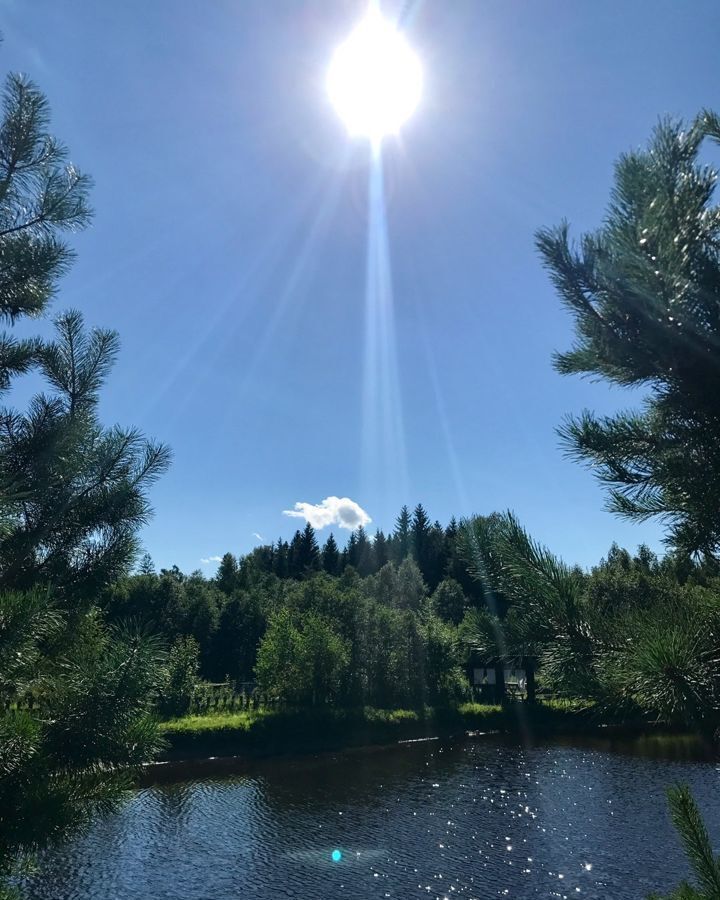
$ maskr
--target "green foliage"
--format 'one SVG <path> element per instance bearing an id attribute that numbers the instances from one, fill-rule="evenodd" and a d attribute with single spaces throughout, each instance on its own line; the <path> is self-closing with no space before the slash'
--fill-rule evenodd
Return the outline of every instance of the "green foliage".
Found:
<path id="1" fill-rule="evenodd" d="M 397 572 L 397 591 L 395 597 L 395 603 L 399 608 L 411 610 L 415 612 L 419 611 L 427 594 L 427 589 L 418 565 L 410 558 L 406 558 L 399 566 Z"/>
<path id="2" fill-rule="evenodd" d="M 98 394 L 117 354 L 117 335 L 109 330 L 86 331 L 81 314 L 72 311 L 57 318 L 55 340 L 0 338 L 0 391 L 6 391 L 14 377 L 36 367 L 48 390 L 32 398 L 27 411 L 0 409 L 0 882 L 0 894 L 7 893 L 5 878 L 35 852 L 117 803 L 132 780 L 132 767 L 151 757 L 161 744 L 152 712 L 162 659 L 157 639 L 126 628 L 104 626 L 94 606 L 97 596 L 134 561 L 137 530 L 150 516 L 146 489 L 168 464 L 167 448 L 147 441 L 134 429 L 103 428 L 97 414 Z M 0 318 L 8 322 L 43 311 L 73 256 L 59 235 L 88 223 L 87 179 L 67 163 L 64 147 L 47 133 L 48 111 L 44 96 L 26 78 L 9 76 L 0 130 Z"/>
<path id="3" fill-rule="evenodd" d="M 668 798 L 672 822 L 678 832 L 687 857 L 698 883 L 699 889 L 684 881 L 666 900 L 717 900 L 720 896 L 720 858 L 716 858 L 712 850 L 708 834 L 699 811 L 687 785 L 677 785 L 668 789 Z M 663 900 L 657 895 L 651 895 L 647 900 Z"/>
<path id="4" fill-rule="evenodd" d="M 216 678 L 228 678 L 233 681 L 251 681 L 256 662 L 258 646 L 266 628 L 266 620 L 258 590 L 249 593 L 239 592 L 229 599 L 220 611 L 217 628 L 214 634 L 210 657 L 212 661 L 208 674 Z"/>
<path id="5" fill-rule="evenodd" d="M 5 409 L 0 411 L 0 484 L 13 485 L 13 496 L 3 498 L 5 532 L 0 543 L 0 590 L 31 589 L 36 583 L 51 583 L 58 599 L 78 607 L 86 606 L 98 592 L 124 572 L 137 552 L 136 530 L 148 520 L 150 509 L 145 490 L 170 464 L 167 447 L 144 440 L 136 429 L 103 428 L 97 418 L 98 391 L 118 349 L 116 333 L 107 331 L 85 332 L 81 315 L 73 311 L 57 319 L 57 339 L 39 348 L 39 368 L 56 393 L 36 395 L 26 413 Z"/>
<path id="6" fill-rule="evenodd" d="M 720 259 L 717 251 L 720 226 L 720 210 L 712 203 L 717 173 L 698 159 L 705 140 L 720 141 L 720 119 L 705 111 L 689 126 L 665 120 L 656 129 L 647 150 L 623 154 L 615 167 L 615 185 L 603 228 L 583 236 L 578 249 L 570 245 L 567 225 L 538 233 L 538 246 L 559 294 L 574 318 L 577 342 L 572 350 L 556 355 L 556 368 L 562 373 L 598 377 L 623 386 L 643 387 L 646 398 L 641 410 L 601 418 L 587 411 L 567 421 L 560 432 L 569 454 L 588 464 L 609 489 L 610 509 L 636 521 L 658 516 L 670 524 L 669 543 L 688 552 L 715 553 L 720 543 L 720 423 L 718 392 L 709 388 L 717 379 L 717 347 L 720 336 Z"/>
<path id="7" fill-rule="evenodd" d="M 712 736 L 720 723 L 718 713 L 720 706 L 720 650 L 716 637 L 720 623 L 720 601 L 717 596 L 701 589 L 686 589 L 677 596 L 666 599 L 652 608 L 617 618 L 606 630 L 606 646 L 602 678 L 606 692 L 620 701 L 637 706 L 667 721 L 680 723 Z"/>
<path id="8" fill-rule="evenodd" d="M 90 616 L 70 634 L 65 630 L 62 616 L 53 609 L 46 594 L 34 593 L 28 596 L 0 594 L 0 659 L 16 659 L 0 688 L 0 786 L 0 876 L 10 874 L 19 863 L 51 841 L 61 840 L 69 831 L 88 822 L 94 813 L 108 809 L 122 798 L 132 779 L 132 768 L 154 754 L 162 746 L 151 710 L 162 657 L 155 640 L 127 630 L 106 630 Z M 55 639 L 64 648 L 58 655 L 48 655 L 46 646 Z"/>
<path id="9" fill-rule="evenodd" d="M 163 717 L 178 717 L 186 714 L 189 710 L 198 685 L 199 657 L 199 644 L 192 636 L 177 639 L 170 649 L 163 674 L 162 685 L 157 705 L 158 711 Z"/>
<path id="10" fill-rule="evenodd" d="M 720 723 L 720 660 L 717 641 L 720 611 L 717 589 L 694 585 L 690 579 L 680 585 L 672 570 L 665 571 L 643 548 L 635 559 L 613 547 L 608 558 L 588 576 L 569 567 L 531 539 L 512 514 L 487 519 L 475 518 L 463 524 L 463 544 L 472 572 L 505 598 L 504 611 L 469 610 L 460 626 L 462 639 L 493 657 L 510 658 L 528 656 L 537 662 L 545 685 L 567 696 L 591 698 L 605 710 L 675 722 L 712 736 Z"/>
<path id="11" fill-rule="evenodd" d="M 322 566 L 324 571 L 330 575 L 335 576 L 340 574 L 340 552 L 336 540 L 331 532 L 323 548 L 322 553 Z"/>
<path id="12" fill-rule="evenodd" d="M 348 646 L 327 621 L 315 613 L 309 613 L 296 623 L 289 609 L 283 609 L 272 618 L 258 651 L 256 674 L 260 690 L 290 704 L 324 705 L 337 699 L 349 659 Z"/>
<path id="13" fill-rule="evenodd" d="M 434 616 L 430 616 L 424 627 L 425 649 L 425 661 L 424 666 L 428 701 L 431 705 L 446 706 L 454 705 L 466 698 L 468 691 L 467 679 L 459 663 L 460 656 L 456 629 Z"/>
<path id="14" fill-rule="evenodd" d="M 432 595 L 431 602 L 433 610 L 440 618 L 455 625 L 459 625 L 462 620 L 468 605 L 468 601 L 460 584 L 452 578 L 445 578 L 438 586 Z"/>
<path id="15" fill-rule="evenodd" d="M 349 746 L 386 743 L 441 734 L 453 735 L 470 730 L 490 730 L 516 734 L 521 723 L 531 726 L 534 733 L 585 730 L 591 720 L 586 707 L 577 704 L 539 703 L 535 707 L 518 710 L 511 704 L 504 706 L 463 703 L 455 707 L 423 707 L 418 709 L 358 707 L 350 709 L 344 708 L 261 709 L 234 713 L 225 712 L 188 716 L 163 723 L 161 729 L 169 744 L 169 753 L 186 759 L 190 755 L 215 755 L 220 752 L 249 755 L 275 753 L 313 752 Z"/>
<path id="16" fill-rule="evenodd" d="M 411 520 L 409 510 L 407 506 L 403 506 L 399 515 L 396 521 L 393 537 L 394 561 L 399 564 L 408 557 L 411 551 Z"/>
<path id="17" fill-rule="evenodd" d="M 232 553 L 225 553 L 221 560 L 215 580 L 219 589 L 225 594 L 229 596 L 239 587 L 239 575 L 237 562 Z"/>
<path id="18" fill-rule="evenodd" d="M 482 629 L 482 644 L 493 655 L 510 658 L 521 656 L 540 657 L 548 678 L 556 687 L 583 695 L 594 680 L 589 667 L 591 655 L 588 639 L 587 613 L 580 600 L 582 579 L 546 549 L 533 541 L 511 513 L 486 519 L 476 517 L 463 524 L 461 542 L 469 568 L 486 585 L 489 615 L 479 617 L 478 624 Z"/>
<path id="19" fill-rule="evenodd" d="M 60 238 L 60 232 L 81 228 L 89 222 L 90 212 L 87 202 L 89 179 L 68 163 L 66 149 L 48 133 L 49 109 L 44 96 L 27 78 L 11 74 L 7 79 L 3 97 L 3 116 L 0 125 L 0 318 L 10 322 L 23 315 L 36 315 L 43 311 L 55 290 L 57 280 L 67 269 L 73 257 L 72 251 Z M 26 371 L 35 361 L 38 344 L 32 340 L 16 340 L 6 334 L 0 334 L 0 392 L 8 387 L 11 377 Z"/>
<path id="20" fill-rule="evenodd" d="M 289 547 L 287 563 L 288 571 L 291 576 L 300 578 L 309 576 L 320 569 L 320 552 L 314 530 L 308 522 L 303 532 L 297 531 Z"/>

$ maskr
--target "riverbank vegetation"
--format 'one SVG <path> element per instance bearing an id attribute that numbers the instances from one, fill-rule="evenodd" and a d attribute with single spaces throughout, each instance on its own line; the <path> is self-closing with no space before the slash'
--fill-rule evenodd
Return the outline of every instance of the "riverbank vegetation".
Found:
<path id="1" fill-rule="evenodd" d="M 550 734 L 572 734 L 593 730 L 600 725 L 621 724 L 621 720 L 600 719 L 592 705 L 582 702 L 547 700 L 530 707 L 521 702 L 493 705 L 468 702 L 453 706 L 425 707 L 418 709 L 334 708 L 330 707 L 285 709 L 262 708 L 237 712 L 224 712 L 189 715 L 163 722 L 159 728 L 167 743 L 162 758 L 175 759 L 222 754 L 233 755 L 279 755 L 340 749 L 344 747 L 378 745 L 399 741 L 462 734 L 473 731 L 502 733 L 527 739 Z"/>
<path id="2" fill-rule="evenodd" d="M 634 555 L 615 546 L 588 572 L 565 563 L 529 536 L 512 513 L 491 513 L 445 524 L 433 521 L 421 504 L 401 510 L 390 533 L 355 530 L 342 547 L 331 534 L 321 546 L 312 526 L 241 556 L 226 552 L 214 577 L 138 563 L 140 530 L 150 515 L 148 490 L 169 464 L 169 450 L 132 429 L 101 423 L 98 398 L 120 347 L 114 331 L 88 329 L 77 310 L 59 315 L 54 338 L 0 337 L 0 390 L 8 402 L 17 379 L 31 373 L 43 386 L 24 408 L 6 405 L 0 413 L 0 877 L 9 876 L 37 850 L 119 802 L 137 766 L 160 752 L 238 750 L 268 753 L 280 747 L 332 746 L 478 728 L 543 730 L 602 721 L 663 721 L 715 737 L 720 726 L 720 502 L 720 392 L 716 390 L 720 292 L 719 211 L 711 203 L 716 174 L 698 160 L 705 139 L 720 140 L 720 122 L 705 112 L 689 127 L 663 122 L 647 150 L 621 157 L 606 225 L 573 248 L 566 227 L 539 234 L 539 250 L 576 324 L 576 345 L 555 359 L 560 373 L 589 375 L 644 389 L 641 409 L 602 419 L 585 412 L 560 429 L 568 453 L 590 464 L 609 490 L 611 509 L 634 520 L 661 517 L 667 524 L 668 550 L 661 559 L 642 546 Z M 73 255 L 62 235 L 89 222 L 88 180 L 67 162 L 65 149 L 49 134 L 46 99 L 30 82 L 14 76 L 7 81 L 0 137 L 0 316 L 8 326 L 45 311 Z M 472 670 L 478 658 L 499 669 L 522 660 L 527 701 L 496 706 L 473 705 Z"/>

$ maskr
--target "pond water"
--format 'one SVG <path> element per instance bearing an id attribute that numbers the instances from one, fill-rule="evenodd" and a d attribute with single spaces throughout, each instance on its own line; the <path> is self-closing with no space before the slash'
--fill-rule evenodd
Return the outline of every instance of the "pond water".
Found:
<path id="1" fill-rule="evenodd" d="M 241 773 L 220 778 L 208 776 L 144 788 L 121 810 L 98 821 L 82 839 L 42 857 L 40 872 L 25 884 L 31 900 L 218 900 L 297 898 L 316 900 L 387 898 L 579 898 L 641 898 L 653 890 L 666 891 L 688 873 L 666 810 L 664 787 L 679 780 L 691 784 L 716 845 L 720 850 L 720 770 L 715 762 L 648 758 L 655 745 L 625 747 L 637 753 L 618 752 L 602 741 L 522 748 L 488 737 L 451 743 L 425 742 L 394 748 L 252 764 Z M 693 748 L 676 744 L 686 756 Z"/>

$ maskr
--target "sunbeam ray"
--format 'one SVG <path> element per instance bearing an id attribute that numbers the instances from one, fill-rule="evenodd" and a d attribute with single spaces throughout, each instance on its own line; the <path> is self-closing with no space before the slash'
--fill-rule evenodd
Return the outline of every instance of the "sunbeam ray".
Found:
<path id="1" fill-rule="evenodd" d="M 367 489 L 388 502 L 399 491 L 406 496 L 408 480 L 404 427 L 396 345 L 392 277 L 385 203 L 382 158 L 379 146 L 373 146 L 368 178 L 368 222 L 366 280 L 366 317 L 363 410 L 363 481 Z"/>
<path id="2" fill-rule="evenodd" d="M 464 517 L 470 513 L 469 499 L 465 483 L 451 431 L 432 347 L 427 331 L 424 318 L 420 317 L 421 328 L 427 369 L 432 385 L 435 402 L 435 410 L 442 432 L 449 464 L 461 513 Z"/>
<path id="3" fill-rule="evenodd" d="M 295 201 L 278 230 L 264 242 L 263 251 L 252 259 L 239 276 L 237 281 L 222 300 L 217 297 L 209 308 L 210 313 L 191 345 L 181 354 L 172 368 L 152 391 L 148 391 L 143 408 L 144 413 L 148 413 L 158 406 L 181 379 L 183 374 L 205 349 L 212 347 L 218 353 L 217 336 L 218 329 L 226 323 L 231 311 L 234 316 L 233 328 L 237 327 L 240 319 L 255 306 L 252 298 L 260 293 L 260 287 L 274 267 L 287 251 L 287 247 L 297 229 L 309 210 L 317 204 L 317 184 Z M 186 391 L 184 397 L 186 404 L 190 399 L 190 392 Z"/>
<path id="4" fill-rule="evenodd" d="M 314 201 L 315 214 L 305 233 L 300 249 L 296 256 L 282 291 L 277 300 L 263 333 L 256 346 L 255 350 L 246 367 L 238 391 L 244 391 L 250 382 L 253 374 L 264 357 L 279 325 L 287 312 L 288 306 L 293 299 L 302 301 L 302 293 L 298 291 L 303 279 L 307 277 L 310 265 L 320 257 L 315 252 L 325 234 L 334 213 L 340 196 L 343 183 L 343 177 L 350 159 L 350 151 L 348 147 L 340 164 L 338 172 L 324 191 L 324 195 Z"/>

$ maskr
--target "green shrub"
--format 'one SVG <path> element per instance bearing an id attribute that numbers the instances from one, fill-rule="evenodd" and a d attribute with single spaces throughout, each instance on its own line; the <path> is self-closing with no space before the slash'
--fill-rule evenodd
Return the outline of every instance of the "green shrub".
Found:
<path id="1" fill-rule="evenodd" d="M 199 646 L 194 637 L 181 637 L 174 643 L 169 652 L 162 686 L 158 703 L 158 710 L 161 716 L 168 717 L 182 716 L 189 711 L 198 683 L 199 659 Z"/>

